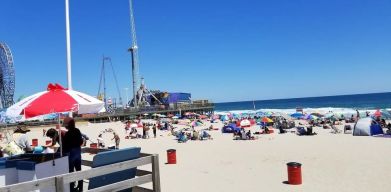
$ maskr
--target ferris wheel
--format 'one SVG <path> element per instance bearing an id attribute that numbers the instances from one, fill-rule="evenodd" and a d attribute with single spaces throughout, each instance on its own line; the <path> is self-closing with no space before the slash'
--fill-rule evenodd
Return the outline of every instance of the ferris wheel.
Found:
<path id="1" fill-rule="evenodd" d="M 3 43 L 0 42 L 0 101 L 1 99 L 0 105 L 0 109 L 3 108 L 7 108 L 11 106 L 14 102 L 13 100 L 15 88 L 15 77 L 12 54 L 7 44 Z"/>

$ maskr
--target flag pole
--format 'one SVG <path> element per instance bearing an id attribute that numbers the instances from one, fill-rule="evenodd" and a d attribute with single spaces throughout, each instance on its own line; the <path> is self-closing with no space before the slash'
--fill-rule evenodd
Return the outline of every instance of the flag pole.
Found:
<path id="1" fill-rule="evenodd" d="M 69 10 L 69 0 L 65 0 L 65 4 L 66 20 L 66 49 L 67 71 L 67 75 L 68 89 L 71 90 L 72 90 L 72 86 L 71 69 L 71 52 L 70 35 L 70 27 Z"/>
<path id="2" fill-rule="evenodd" d="M 65 5 L 66 23 L 66 50 L 67 60 L 66 58 L 67 64 L 67 76 L 68 90 L 73 90 L 72 84 L 72 80 L 71 59 L 71 53 L 70 30 L 70 26 L 69 7 L 69 0 L 65 0 Z M 69 117 L 73 117 L 73 114 L 71 113 L 68 114 Z"/>

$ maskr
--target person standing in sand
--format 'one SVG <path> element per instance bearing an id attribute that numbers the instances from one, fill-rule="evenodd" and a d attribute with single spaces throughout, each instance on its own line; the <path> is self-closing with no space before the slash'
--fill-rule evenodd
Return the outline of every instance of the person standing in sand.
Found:
<path id="1" fill-rule="evenodd" d="M 112 140 L 115 140 L 115 147 L 116 145 L 115 149 L 119 149 L 120 138 L 116 132 L 113 132 L 114 138 L 113 136 Z"/>
<path id="2" fill-rule="evenodd" d="M 73 118 L 68 117 L 64 119 L 63 126 L 68 130 L 65 134 L 62 141 L 63 153 L 69 157 L 69 172 L 80 171 L 81 171 L 81 146 L 83 142 L 82 135 L 79 129 L 75 127 L 75 122 Z M 70 183 L 70 190 L 73 191 L 83 191 L 83 180 L 79 180 L 78 183 L 77 187 L 75 189 L 75 184 L 74 182 Z"/>
<path id="3" fill-rule="evenodd" d="M 156 138 L 157 130 L 156 126 L 157 125 L 153 124 L 153 128 L 152 126 L 154 138 Z"/>

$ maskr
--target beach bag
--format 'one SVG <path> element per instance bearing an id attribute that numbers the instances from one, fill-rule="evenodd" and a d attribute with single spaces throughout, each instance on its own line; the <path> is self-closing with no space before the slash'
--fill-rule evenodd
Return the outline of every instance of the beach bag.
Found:
<path id="1" fill-rule="evenodd" d="M 17 144 L 15 141 L 12 141 L 5 145 L 5 146 L 3 150 L 3 152 L 4 152 L 10 156 L 22 154 L 24 153 L 24 150 L 18 145 Z"/>

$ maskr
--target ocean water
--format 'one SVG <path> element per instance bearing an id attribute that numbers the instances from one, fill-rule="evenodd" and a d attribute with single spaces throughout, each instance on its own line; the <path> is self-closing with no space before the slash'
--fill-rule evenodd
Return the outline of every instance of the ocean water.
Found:
<path id="1" fill-rule="evenodd" d="M 254 110 L 254 105 L 256 110 L 265 111 L 282 111 L 288 113 L 293 113 L 297 107 L 305 109 L 303 110 L 324 112 L 333 111 L 333 112 L 338 111 L 352 112 L 357 109 L 360 111 L 373 111 L 379 109 L 391 110 L 391 92 L 386 93 L 361 94 L 353 95 L 333 96 L 301 98 L 269 100 L 247 101 L 238 102 L 216 103 L 215 106 L 215 112 L 239 111 L 243 111 Z"/>

